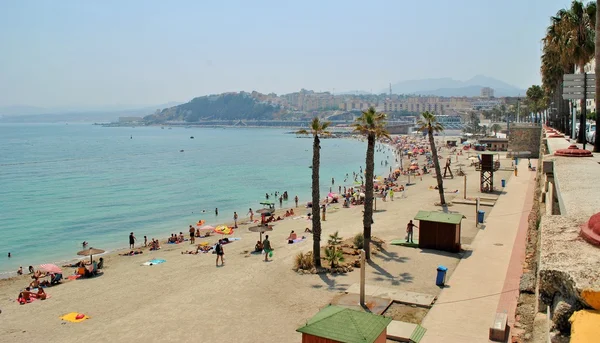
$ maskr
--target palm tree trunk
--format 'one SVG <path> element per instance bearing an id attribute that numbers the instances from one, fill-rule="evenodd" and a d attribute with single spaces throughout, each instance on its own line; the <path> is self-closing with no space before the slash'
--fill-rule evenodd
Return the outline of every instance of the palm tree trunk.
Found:
<path id="1" fill-rule="evenodd" d="M 320 208 L 319 204 L 320 200 L 319 176 L 320 158 L 320 140 L 318 135 L 314 135 L 313 150 L 312 173 L 312 209 L 313 253 L 314 266 L 317 268 L 321 267 L 320 247 L 321 233 Z"/>
<path id="2" fill-rule="evenodd" d="M 365 199 L 364 208 L 363 225 L 364 229 L 363 233 L 364 239 L 364 247 L 366 259 L 370 261 L 371 228 L 373 220 L 373 202 L 374 192 L 373 188 L 374 168 L 375 133 L 369 133 L 367 139 L 368 144 L 367 149 L 366 158 L 365 193 Z"/>
<path id="3" fill-rule="evenodd" d="M 443 207 L 446 205 L 443 186 L 443 179 L 439 162 L 433 134 L 431 128 L 428 132 L 428 136 L 432 153 L 432 156 L 434 163 L 439 194 L 440 196 L 440 203 Z"/>
<path id="4" fill-rule="evenodd" d="M 586 133 L 586 100 L 581 98 L 580 103 L 580 107 L 581 111 L 580 118 L 580 128 L 578 134 L 578 143 L 585 143 L 586 139 L 585 135 Z M 585 68 L 585 64 L 581 64 L 579 68 L 582 75 L 585 71 L 584 66 Z"/>
<path id="5" fill-rule="evenodd" d="M 595 103 L 597 104 L 596 113 L 596 125 L 600 124 L 600 110 L 597 105 L 600 104 L 600 40 L 600 4 L 596 3 L 596 17 L 595 38 L 595 62 L 596 60 L 595 69 L 595 73 L 596 77 L 595 82 L 596 91 L 595 96 Z M 594 152 L 600 152 L 600 139 L 598 139 L 597 133 L 594 143 Z M 598 126 L 595 131 L 598 132 Z"/>

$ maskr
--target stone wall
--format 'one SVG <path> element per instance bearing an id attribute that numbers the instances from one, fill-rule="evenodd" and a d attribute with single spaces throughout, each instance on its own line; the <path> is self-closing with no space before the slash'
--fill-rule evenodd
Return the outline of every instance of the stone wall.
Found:
<path id="1" fill-rule="evenodd" d="M 510 130 L 508 146 L 509 151 L 516 152 L 528 151 L 532 154 L 529 156 L 521 156 L 524 157 L 538 158 L 541 144 L 541 126 L 529 126 L 511 125 Z"/>

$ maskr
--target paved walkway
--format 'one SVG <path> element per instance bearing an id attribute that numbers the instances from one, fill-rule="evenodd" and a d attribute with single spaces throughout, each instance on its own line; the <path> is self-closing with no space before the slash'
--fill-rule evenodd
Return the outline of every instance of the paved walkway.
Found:
<path id="1" fill-rule="evenodd" d="M 506 193 L 500 197 L 486 219 L 484 228 L 479 232 L 472 245 L 472 254 L 461 261 L 446 284 L 438 299 L 421 324 L 427 331 L 421 343 L 447 343 L 488 342 L 489 330 L 496 312 L 508 312 L 509 324 L 514 323 L 514 317 L 518 295 L 518 286 L 525 254 L 527 219 L 532 205 L 535 173 L 527 170 L 527 162 L 519 162 L 519 173 L 517 177 L 512 176 L 504 189 Z M 532 165 L 537 165 L 537 160 L 532 160 Z"/>

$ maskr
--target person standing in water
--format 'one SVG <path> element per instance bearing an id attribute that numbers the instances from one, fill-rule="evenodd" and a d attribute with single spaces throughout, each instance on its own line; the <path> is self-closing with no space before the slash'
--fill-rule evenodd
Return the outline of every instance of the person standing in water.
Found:
<path id="1" fill-rule="evenodd" d="M 215 208 L 215 215 L 218 216 L 218 208 Z"/>
<path id="2" fill-rule="evenodd" d="M 253 218 L 254 214 L 251 208 L 249 208 L 249 210 L 248 214 L 250 218 L 251 223 L 252 222 L 254 221 Z"/>
<path id="3" fill-rule="evenodd" d="M 295 203 L 296 209 L 298 207 L 298 203 L 299 199 L 297 195 L 296 194 L 294 201 L 295 199 Z"/>
<path id="4" fill-rule="evenodd" d="M 131 232 L 129 236 L 129 243 L 130 249 L 134 249 L 134 245 L 136 240 L 136 237 L 135 237 L 133 232 Z"/>

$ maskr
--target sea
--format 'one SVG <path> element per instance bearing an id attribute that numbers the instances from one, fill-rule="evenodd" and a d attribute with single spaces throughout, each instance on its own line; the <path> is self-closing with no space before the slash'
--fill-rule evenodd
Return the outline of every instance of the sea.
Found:
<path id="1" fill-rule="evenodd" d="M 133 231 L 139 243 L 143 243 L 143 236 L 165 240 L 171 233 L 186 232 L 188 226 L 201 219 L 212 225 L 232 221 L 235 210 L 241 218 L 247 217 L 248 209 L 260 209 L 267 193 L 288 191 L 289 198 L 281 207 L 292 207 L 294 196 L 298 196 L 302 205 L 311 199 L 312 138 L 299 138 L 288 129 L 255 128 L 109 127 L 79 123 L 41 124 L 14 124 L 0 124 L 0 278 L 13 274 L 20 265 L 24 269 L 44 263 L 60 263 L 73 260 L 85 240 L 92 247 L 110 251 L 128 246 L 128 234 Z M 334 177 L 334 189 L 353 184 L 352 173 L 364 168 L 367 142 L 356 139 L 322 139 L 321 144 L 321 199 L 328 194 Z M 375 158 L 375 175 L 387 173 L 394 162 L 393 152 L 386 147 L 378 146 Z M 346 173 L 351 177 L 344 182 Z"/>

